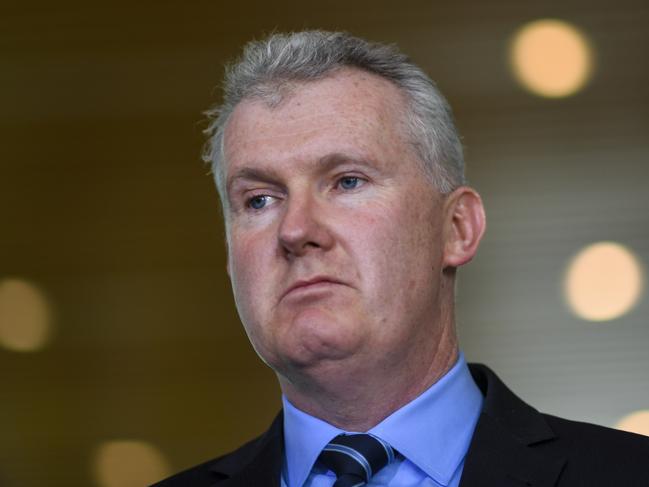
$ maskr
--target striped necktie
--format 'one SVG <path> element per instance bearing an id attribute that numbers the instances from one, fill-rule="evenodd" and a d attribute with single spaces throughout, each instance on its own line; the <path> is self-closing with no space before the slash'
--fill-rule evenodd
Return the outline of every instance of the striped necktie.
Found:
<path id="1" fill-rule="evenodd" d="M 349 435 L 339 435 L 324 447 L 318 459 L 321 463 L 336 474 L 337 479 L 333 487 L 359 487 L 365 485 L 373 475 L 394 459 L 394 451 L 390 445 L 378 438 L 368 434 L 353 434 Z"/>

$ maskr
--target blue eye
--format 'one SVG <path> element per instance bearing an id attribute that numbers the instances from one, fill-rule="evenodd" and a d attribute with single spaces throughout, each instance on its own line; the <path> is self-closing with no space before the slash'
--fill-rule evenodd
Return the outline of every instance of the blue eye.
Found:
<path id="1" fill-rule="evenodd" d="M 348 177 L 344 177 L 339 180 L 340 187 L 343 189 L 349 190 L 354 189 L 359 186 L 360 180 L 358 177 L 350 176 L 346 176 Z"/>
<path id="2" fill-rule="evenodd" d="M 251 198 L 247 203 L 250 208 L 257 210 L 262 209 L 267 204 L 269 196 L 265 195 L 259 195 Z"/>

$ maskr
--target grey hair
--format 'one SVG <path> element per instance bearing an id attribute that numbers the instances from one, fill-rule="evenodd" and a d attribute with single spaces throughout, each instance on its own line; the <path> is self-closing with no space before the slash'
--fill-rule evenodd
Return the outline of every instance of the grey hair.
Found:
<path id="1" fill-rule="evenodd" d="M 450 107 L 431 79 L 405 55 L 394 46 L 369 42 L 345 33 L 314 30 L 285 34 L 274 34 L 262 41 L 252 41 L 247 44 L 241 57 L 234 63 L 226 67 L 223 103 L 206 111 L 210 125 L 204 131 L 208 138 L 203 154 L 203 160 L 210 164 L 223 205 L 228 206 L 224 177 L 224 131 L 229 118 L 238 103 L 245 99 L 262 98 L 272 106 L 280 102 L 287 87 L 300 83 L 322 79 L 345 67 L 357 68 L 385 78 L 395 84 L 405 94 L 409 109 L 405 114 L 405 123 L 411 143 L 422 164 L 425 173 L 440 192 L 447 194 L 465 182 L 463 152 Z"/>

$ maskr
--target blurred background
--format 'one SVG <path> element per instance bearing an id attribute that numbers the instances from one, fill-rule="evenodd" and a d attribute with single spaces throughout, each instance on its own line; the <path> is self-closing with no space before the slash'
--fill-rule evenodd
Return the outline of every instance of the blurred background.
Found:
<path id="1" fill-rule="evenodd" d="M 223 62 L 236 56 L 246 41 L 276 30 L 311 28 L 340 29 L 374 40 L 396 43 L 430 74 L 453 105 L 466 148 L 468 177 L 484 196 L 490 227 L 476 261 L 460 272 L 458 326 L 467 359 L 487 363 L 523 398 L 545 412 L 649 434 L 649 332 L 646 275 L 649 258 L 649 4 L 645 1 L 384 1 L 146 2 L 7 2 L 0 11 L 2 109 L 0 117 L 0 487 L 64 486 L 138 487 L 227 451 L 264 430 L 279 409 L 279 394 L 273 374 L 255 356 L 240 325 L 225 272 L 223 230 L 215 187 L 201 159 L 203 111 L 219 100 Z"/>

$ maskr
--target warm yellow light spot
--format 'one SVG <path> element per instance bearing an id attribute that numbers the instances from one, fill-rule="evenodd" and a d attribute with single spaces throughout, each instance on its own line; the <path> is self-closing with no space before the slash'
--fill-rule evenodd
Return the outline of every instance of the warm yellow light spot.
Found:
<path id="1" fill-rule="evenodd" d="M 640 264 L 631 252 L 623 246 L 612 242 L 601 242 L 586 247 L 574 257 L 567 270 L 565 281 L 565 291 L 568 304 L 577 315 L 584 319 L 592 321 L 604 321 L 619 317 L 630 310 L 637 302 L 641 294 L 643 285 L 643 278 Z"/>
<path id="2" fill-rule="evenodd" d="M 160 451 L 152 445 L 143 441 L 131 440 L 117 440 L 102 443 L 96 451 L 94 470 L 97 481 L 101 487 L 140 487 L 151 484 L 170 475 L 169 466 Z"/>
<path id="3" fill-rule="evenodd" d="M 44 347 L 50 337 L 51 317 L 50 307 L 42 292 L 34 285 L 26 281 L 18 279 L 5 279 L 0 281 L 0 345 L 15 351 L 26 352 L 35 351 Z"/>
<path id="4" fill-rule="evenodd" d="M 626 431 L 649 436 L 649 409 L 635 412 L 624 417 L 617 423 L 616 428 Z"/>
<path id="5" fill-rule="evenodd" d="M 518 81 L 527 89 L 537 95 L 556 98 L 569 96 L 580 90 L 591 76 L 593 69 L 593 55 L 589 43 L 583 34 L 575 27 L 561 20 L 541 19 L 524 25 L 514 36 L 511 44 L 510 57 L 511 66 Z"/>

